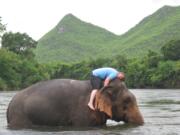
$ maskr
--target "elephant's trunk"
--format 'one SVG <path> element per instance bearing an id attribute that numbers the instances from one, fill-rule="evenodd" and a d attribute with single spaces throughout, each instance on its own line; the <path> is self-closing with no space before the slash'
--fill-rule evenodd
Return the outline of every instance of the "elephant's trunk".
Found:
<path id="1" fill-rule="evenodd" d="M 125 117 L 124 120 L 125 118 L 125 122 L 130 123 L 136 124 L 139 125 L 143 125 L 144 124 L 144 120 L 141 113 L 140 112 L 138 106 L 133 106 L 135 107 L 129 108 L 128 112 Z"/>

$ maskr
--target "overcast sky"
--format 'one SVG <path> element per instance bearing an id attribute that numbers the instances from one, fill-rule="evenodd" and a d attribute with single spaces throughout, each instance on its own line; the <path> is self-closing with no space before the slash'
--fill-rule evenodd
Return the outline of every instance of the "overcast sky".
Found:
<path id="1" fill-rule="evenodd" d="M 26 33 L 33 38 L 37 40 L 56 25 L 66 14 L 71 13 L 82 20 L 97 25 L 106 29 L 118 35 L 122 34 L 131 28 L 138 23 L 145 17 L 153 13 L 158 9 L 164 5 L 171 5 L 173 6 L 180 5 L 180 0 L 0 0 L 1 7 L 0 8 L 0 15 L 2 18 L 2 22 L 7 25 L 7 31 Z"/>

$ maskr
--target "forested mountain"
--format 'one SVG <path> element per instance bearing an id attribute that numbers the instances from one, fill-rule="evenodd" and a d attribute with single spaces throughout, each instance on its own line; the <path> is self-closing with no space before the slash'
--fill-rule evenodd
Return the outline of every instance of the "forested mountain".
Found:
<path id="1" fill-rule="evenodd" d="M 116 41 L 117 45 L 119 43 L 123 49 L 123 54 L 131 54 L 131 57 L 142 56 L 147 53 L 148 50 L 159 51 L 162 46 L 170 40 L 175 40 L 180 39 L 180 6 L 176 7 L 164 6 L 153 14 L 143 19 L 141 22 L 131 29 L 126 33 L 121 36 L 120 36 L 118 41 Z"/>
<path id="2" fill-rule="evenodd" d="M 180 39 L 180 6 L 176 7 L 165 6 L 160 9 L 151 15 L 146 17 L 138 24 L 134 27 L 124 34 L 120 36 L 114 34 L 104 29 L 92 24 L 83 21 L 71 14 L 66 15 L 52 30 L 47 33 L 38 41 L 38 45 L 35 51 L 37 60 L 42 63 L 58 61 L 67 62 L 75 62 L 88 59 L 94 59 L 102 57 L 111 57 L 117 55 L 124 55 L 130 58 L 135 57 L 139 57 L 144 55 L 150 50 L 156 51 L 158 52 L 163 45 L 170 40 L 175 39 L 175 40 Z"/>
<path id="3" fill-rule="evenodd" d="M 104 56 L 104 54 L 102 53 L 108 52 L 108 48 L 110 47 L 106 46 L 113 41 L 112 40 L 116 39 L 118 37 L 116 35 L 102 28 L 101 28 L 89 23 L 86 23 L 77 18 L 71 14 L 67 14 L 59 23 L 59 24 L 44 36 L 40 39 L 36 50 L 37 59 L 40 61 L 44 62 L 51 61 L 63 61 L 67 62 L 68 61 L 73 62 L 92 57 L 92 58 L 97 57 Z"/>

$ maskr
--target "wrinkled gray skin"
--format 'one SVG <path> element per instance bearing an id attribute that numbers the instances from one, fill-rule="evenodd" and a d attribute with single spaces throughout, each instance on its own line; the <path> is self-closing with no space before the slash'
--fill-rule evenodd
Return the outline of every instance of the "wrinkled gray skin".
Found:
<path id="1" fill-rule="evenodd" d="M 89 81 L 82 81 L 66 79 L 56 79 L 54 80 L 46 81 L 38 83 L 27 88 L 17 93 L 13 98 L 9 104 L 7 111 L 7 120 L 9 128 L 31 128 L 36 125 L 55 126 L 97 126 L 104 125 L 107 119 L 111 119 L 117 121 L 123 121 L 127 123 L 132 123 L 140 125 L 144 123 L 143 118 L 138 108 L 135 96 L 126 88 L 125 84 L 118 79 L 113 80 L 108 87 L 103 88 L 99 90 L 96 96 L 95 102 L 94 103 L 97 111 L 93 111 L 87 106 L 92 88 Z"/>

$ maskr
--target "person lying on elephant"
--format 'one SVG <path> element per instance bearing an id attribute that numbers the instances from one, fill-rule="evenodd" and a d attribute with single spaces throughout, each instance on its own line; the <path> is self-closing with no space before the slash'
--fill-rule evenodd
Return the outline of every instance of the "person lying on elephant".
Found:
<path id="1" fill-rule="evenodd" d="M 89 109 L 95 110 L 94 106 L 93 104 L 94 100 L 97 90 L 101 89 L 104 86 L 108 86 L 109 82 L 117 77 L 118 78 L 121 80 L 124 80 L 125 78 L 125 76 L 123 72 L 120 72 L 113 68 L 107 67 L 102 68 L 94 69 L 91 74 L 91 80 L 90 78 L 91 84 L 93 89 L 91 93 L 90 98 L 88 105 L 91 108 Z"/>

